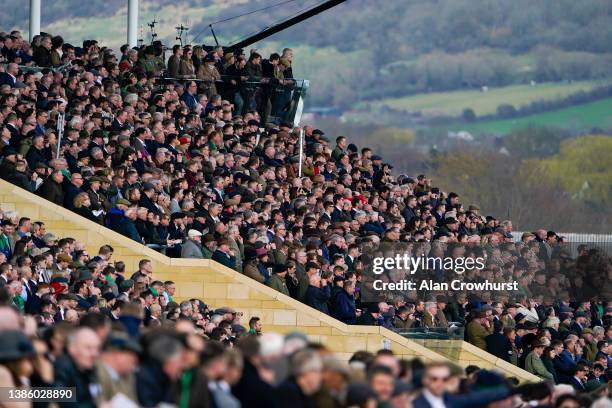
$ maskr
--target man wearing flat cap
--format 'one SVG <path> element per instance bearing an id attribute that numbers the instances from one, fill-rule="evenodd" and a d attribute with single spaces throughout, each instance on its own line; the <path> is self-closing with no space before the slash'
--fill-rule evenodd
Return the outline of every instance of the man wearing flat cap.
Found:
<path id="1" fill-rule="evenodd" d="M 182 258 L 203 259 L 203 256 L 201 246 L 202 233 L 199 231 L 191 228 L 188 232 L 188 239 L 182 244 L 181 255 Z"/>

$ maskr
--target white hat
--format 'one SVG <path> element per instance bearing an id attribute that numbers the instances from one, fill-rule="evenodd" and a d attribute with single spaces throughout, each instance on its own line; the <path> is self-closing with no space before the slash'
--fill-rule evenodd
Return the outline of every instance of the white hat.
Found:
<path id="1" fill-rule="evenodd" d="M 188 232 L 188 236 L 189 238 L 200 237 L 202 236 L 202 234 L 201 232 L 194 229 L 190 229 Z"/>
<path id="2" fill-rule="evenodd" d="M 33 256 L 38 256 L 43 254 L 49 251 L 50 250 L 48 247 L 44 247 L 42 248 L 33 248 L 31 254 Z"/>

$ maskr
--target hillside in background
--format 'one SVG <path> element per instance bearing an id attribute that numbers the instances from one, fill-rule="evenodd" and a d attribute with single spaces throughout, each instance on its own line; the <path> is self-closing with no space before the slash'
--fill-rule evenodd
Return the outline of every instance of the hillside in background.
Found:
<path id="1" fill-rule="evenodd" d="M 266 53 L 287 44 L 297 49 L 295 73 L 313 80 L 310 104 L 351 110 L 356 102 L 397 98 L 418 93 L 522 84 L 532 81 L 545 82 L 567 80 L 596 80 L 609 77 L 612 64 L 612 2 L 605 0 L 554 0 L 501 2 L 497 0 L 348 0 L 346 3 L 255 45 Z M 278 0 L 182 0 L 141 0 L 141 22 L 146 39 L 147 23 L 157 16 L 159 36 L 168 44 L 175 43 L 173 26 L 182 23 L 192 26 L 187 36 L 188 42 L 211 44 L 213 40 L 207 27 L 210 23 L 282 2 Z M 64 34 L 68 41 L 79 43 L 84 39 L 95 37 L 116 48 L 125 41 L 126 2 L 122 0 L 55 0 L 44 3 L 42 23 L 44 31 Z M 216 34 L 225 42 L 237 40 L 320 2 L 312 0 L 285 0 L 281 6 L 215 25 Z M 26 29 L 28 7 L 0 9 L 0 27 Z"/>

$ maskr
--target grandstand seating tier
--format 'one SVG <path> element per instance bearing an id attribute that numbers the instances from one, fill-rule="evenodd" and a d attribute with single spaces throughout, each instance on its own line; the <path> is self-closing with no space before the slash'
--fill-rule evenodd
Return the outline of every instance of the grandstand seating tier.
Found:
<path id="1" fill-rule="evenodd" d="M 537 377 L 490 354 L 464 341 L 454 340 L 409 340 L 388 329 L 376 326 L 357 326 L 347 325 L 300 302 L 282 294 L 239 273 L 210 260 L 182 259 L 169 258 L 101 225 L 92 222 L 62 207 L 56 205 L 0 179 L 0 208 L 5 211 L 14 210 L 25 216 L 44 222 L 48 231 L 60 237 L 72 237 L 84 241 L 90 253 L 96 253 L 101 245 L 110 244 L 114 249 L 113 257 L 125 261 L 127 271 L 137 270 L 139 261 L 146 257 L 153 262 L 155 280 L 173 280 L 177 285 L 176 300 L 200 298 L 213 307 L 230 306 L 247 316 L 258 316 L 262 319 L 264 330 L 285 333 L 299 331 L 306 333 L 311 340 L 322 342 L 341 359 L 346 360 L 357 350 L 376 351 L 383 347 L 383 343 L 388 343 L 398 357 L 419 357 L 426 361 L 449 359 L 463 366 L 476 365 L 482 368 L 495 369 L 522 381 L 538 381 Z"/>

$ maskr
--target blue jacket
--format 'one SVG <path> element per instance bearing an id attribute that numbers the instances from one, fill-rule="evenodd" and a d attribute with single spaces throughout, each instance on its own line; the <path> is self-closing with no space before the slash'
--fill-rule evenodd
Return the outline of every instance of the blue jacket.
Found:
<path id="1" fill-rule="evenodd" d="M 309 285 L 307 289 L 305 298 L 306 304 L 326 314 L 329 314 L 329 311 L 327 303 L 330 300 L 331 290 L 329 285 L 319 288 Z"/>
<path id="2" fill-rule="evenodd" d="M 1 72 L 3 73 L 0 73 L 0 85 L 4 85 L 6 84 L 12 87 L 14 87 L 16 83 L 16 82 L 15 78 L 11 77 L 12 76 L 5 72 Z"/>
<path id="3" fill-rule="evenodd" d="M 120 226 L 125 216 L 123 211 L 116 207 L 112 207 L 108 213 L 106 219 L 106 226 L 111 229 L 115 231 L 119 231 Z"/>
<path id="4" fill-rule="evenodd" d="M 212 260 L 213 260 L 220 263 L 225 266 L 232 269 L 235 269 L 236 265 L 235 264 L 236 260 L 235 256 L 230 256 L 219 250 L 215 250 L 212 256 Z"/>
<path id="5" fill-rule="evenodd" d="M 379 235 L 380 235 L 384 234 L 385 230 L 386 230 L 384 225 L 379 222 L 369 222 L 365 224 L 364 224 L 363 228 L 364 232 L 374 232 Z"/>
<path id="6" fill-rule="evenodd" d="M 138 232 L 135 224 L 132 220 L 128 218 L 124 218 L 119 228 L 119 232 L 123 235 L 142 244 L 142 240 Z"/>
<path id="7" fill-rule="evenodd" d="M 92 295 L 86 298 L 86 297 L 81 296 L 77 295 L 78 299 L 78 303 L 79 307 L 85 310 L 89 310 L 92 307 L 96 306 L 97 302 L 97 297 L 94 295 Z"/>
<path id="8" fill-rule="evenodd" d="M 192 95 L 187 92 L 184 92 L 181 96 L 181 100 L 184 101 L 187 106 L 190 110 L 194 109 L 195 105 L 198 103 L 196 97 Z"/>
<path id="9" fill-rule="evenodd" d="M 335 293 L 335 295 L 332 300 L 331 309 L 331 315 L 335 318 L 347 324 L 357 324 L 356 310 L 354 296 L 349 295 L 343 288 Z"/>
<path id="10" fill-rule="evenodd" d="M 581 359 L 578 355 L 575 359 L 570 352 L 565 350 L 554 358 L 553 363 L 555 369 L 557 373 L 559 382 L 562 383 L 569 384 L 571 379 L 574 375 L 574 371 L 576 367 L 576 363 Z"/>

